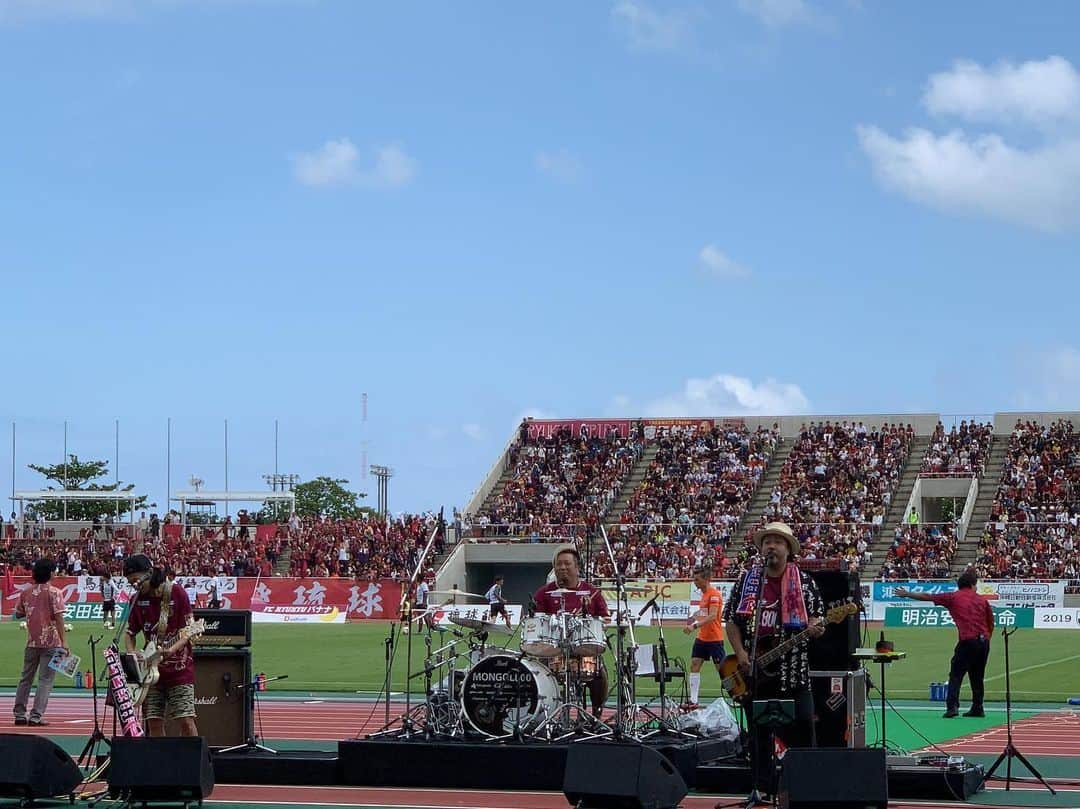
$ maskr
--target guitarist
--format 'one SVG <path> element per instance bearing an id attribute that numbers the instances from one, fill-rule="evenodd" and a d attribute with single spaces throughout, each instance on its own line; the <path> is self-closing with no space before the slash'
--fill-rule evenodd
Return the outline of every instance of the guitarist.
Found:
<path id="1" fill-rule="evenodd" d="M 165 719 L 175 722 L 181 736 L 197 736 L 195 701 L 195 665 L 189 639 L 175 640 L 180 630 L 193 620 L 191 603 L 183 588 L 174 584 L 161 568 L 153 567 L 149 558 L 141 553 L 126 558 L 122 572 L 135 591 L 124 639 L 126 652 L 135 652 L 137 634 L 142 631 L 147 642 L 154 641 L 160 652 L 158 683 L 149 689 L 145 702 L 145 714 L 149 736 L 163 736 Z"/>
<path id="2" fill-rule="evenodd" d="M 761 598 L 758 656 L 789 638 L 807 629 L 809 637 L 816 638 L 824 634 L 824 605 L 817 586 L 810 576 L 802 574 L 792 558 L 800 552 L 800 543 L 789 526 L 781 521 L 766 524 L 752 539 L 761 554 L 751 568 L 741 573 L 723 610 L 727 636 L 744 677 L 751 676 L 750 653 L 753 648 L 756 599 Z M 788 747 L 815 746 L 814 710 L 806 645 L 800 644 L 787 651 L 770 667 L 756 673 L 756 691 L 749 692 L 757 699 L 789 699 L 795 701 L 795 722 L 777 729 L 776 733 Z M 773 739 L 767 728 L 755 728 L 748 694 L 745 708 L 752 740 L 751 753 L 756 758 L 758 778 L 755 788 L 770 794 L 776 794 L 771 769 Z"/>

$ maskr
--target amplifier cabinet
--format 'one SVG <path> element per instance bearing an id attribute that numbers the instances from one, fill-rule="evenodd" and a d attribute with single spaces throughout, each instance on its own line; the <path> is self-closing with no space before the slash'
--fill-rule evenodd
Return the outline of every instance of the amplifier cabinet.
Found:
<path id="1" fill-rule="evenodd" d="M 193 612 L 195 620 L 202 619 L 206 621 L 206 629 L 204 633 L 192 639 L 193 647 L 232 647 L 245 648 L 250 647 L 252 636 L 252 619 L 250 610 L 235 610 L 196 608 Z"/>
<path id="2" fill-rule="evenodd" d="M 250 649 L 220 649 L 196 648 L 194 652 L 196 676 L 195 690 L 198 732 L 212 749 L 244 744 L 253 732 L 253 721 L 248 684 L 252 681 Z"/>

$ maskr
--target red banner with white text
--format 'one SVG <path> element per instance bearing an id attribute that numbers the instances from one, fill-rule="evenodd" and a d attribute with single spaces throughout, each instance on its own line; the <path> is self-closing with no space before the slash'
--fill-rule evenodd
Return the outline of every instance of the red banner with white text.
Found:
<path id="1" fill-rule="evenodd" d="M 555 435 L 559 430 L 568 429 L 575 438 L 606 438 L 613 429 L 622 439 L 630 435 L 631 419 L 581 419 L 579 420 L 531 420 L 526 422 L 529 439 L 549 438 Z"/>
<path id="2" fill-rule="evenodd" d="M 222 576 L 217 578 L 217 588 L 225 608 L 259 611 L 280 612 L 283 607 L 315 608 L 307 611 L 319 611 L 323 608 L 335 609 L 345 614 L 348 620 L 383 619 L 397 618 L 402 594 L 402 584 L 393 580 L 363 581 L 339 578 L 239 578 Z M 101 602 L 98 578 L 84 577 L 55 577 L 49 582 L 60 589 L 66 603 Z M 175 580 L 178 585 L 195 594 L 196 606 L 207 606 L 211 577 L 180 576 Z M 31 577 L 16 576 L 10 589 L 5 592 L 0 614 L 11 615 L 22 591 L 33 584 Z M 113 579 L 120 592 L 118 601 L 127 602 L 131 590 L 121 577 Z"/>

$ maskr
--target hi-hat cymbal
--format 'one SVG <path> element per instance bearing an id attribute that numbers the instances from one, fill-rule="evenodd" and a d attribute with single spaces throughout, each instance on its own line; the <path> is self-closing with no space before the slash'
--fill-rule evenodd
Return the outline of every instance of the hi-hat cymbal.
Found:
<path id="1" fill-rule="evenodd" d="M 455 615 L 448 616 L 451 623 L 480 632 L 493 632 L 503 634 L 513 634 L 513 630 L 509 628 L 504 624 L 485 621 L 481 619 L 471 618 Z"/>
<path id="2" fill-rule="evenodd" d="M 430 591 L 434 595 L 465 596 L 467 597 L 484 598 L 484 595 L 464 591 L 456 588 L 445 591 Z"/>

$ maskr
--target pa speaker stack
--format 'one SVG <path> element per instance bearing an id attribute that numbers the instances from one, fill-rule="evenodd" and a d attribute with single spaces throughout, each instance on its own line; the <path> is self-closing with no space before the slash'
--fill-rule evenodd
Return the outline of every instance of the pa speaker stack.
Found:
<path id="1" fill-rule="evenodd" d="M 675 809 L 689 791 L 684 779 L 671 763 L 654 749 L 639 744 L 604 742 L 578 742 L 568 746 L 563 791 L 570 804 L 581 809 Z"/>
<path id="2" fill-rule="evenodd" d="M 43 736 L 15 734 L 0 734 L 0 798 L 17 799 L 24 802 L 31 802 L 37 799 L 70 795 L 83 779 L 82 774 L 69 754 L 49 739 Z"/>

